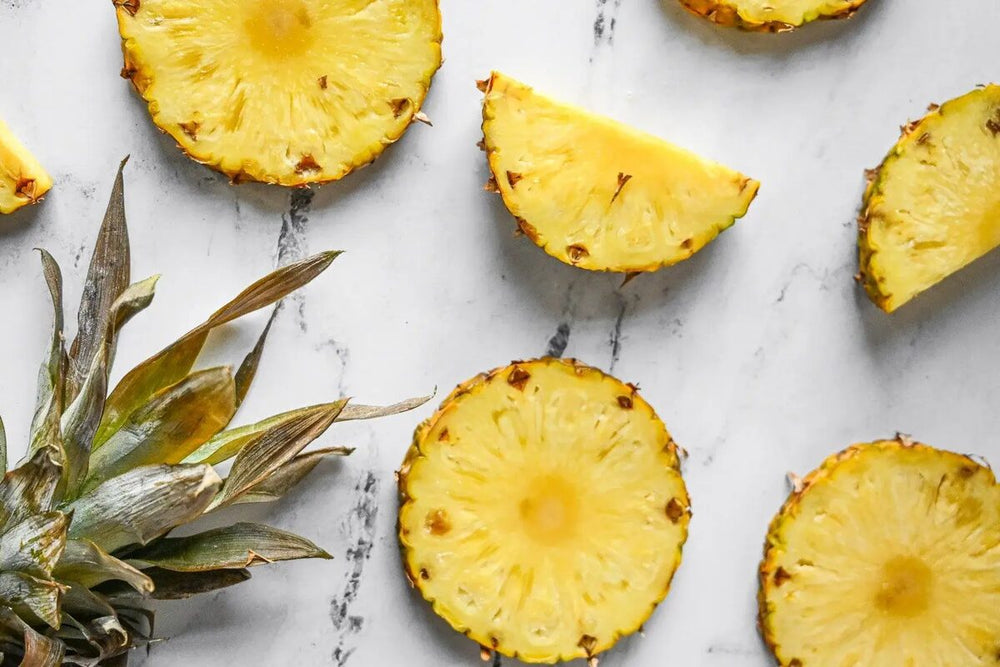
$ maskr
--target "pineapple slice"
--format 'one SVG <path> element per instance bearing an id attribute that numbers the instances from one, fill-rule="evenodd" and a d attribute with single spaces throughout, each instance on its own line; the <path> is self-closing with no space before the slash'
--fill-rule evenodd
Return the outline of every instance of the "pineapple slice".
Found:
<path id="1" fill-rule="evenodd" d="M 679 0 L 689 11 L 721 25 L 734 26 L 748 30 L 766 32 L 785 32 L 818 19 L 834 19 L 851 17 L 867 0 Z"/>
<path id="2" fill-rule="evenodd" d="M 904 126 L 902 137 L 878 168 L 870 173 L 859 223 L 860 272 L 858 277 L 872 301 L 889 313 L 918 294 L 1000 245 L 1000 86 L 992 85 L 974 90 L 937 108 L 935 104 L 923 119 Z"/>
<path id="3" fill-rule="evenodd" d="M 14 135 L 6 124 L 0 118 L 0 214 L 8 214 L 26 205 L 36 203 L 48 192 L 52 185 L 52 179 L 38 161 Z"/>
<path id="4" fill-rule="evenodd" d="M 687 492 L 679 470 L 678 450 L 663 424 L 633 387 L 577 362 L 547 358 L 513 365 L 478 376 L 455 389 L 435 415 L 419 427 L 398 477 L 402 499 L 399 526 L 407 575 L 441 617 L 485 648 L 531 662 L 547 663 L 594 655 L 611 647 L 619 637 L 637 631 L 666 594 L 680 559 L 690 516 Z"/>
<path id="5" fill-rule="evenodd" d="M 1000 633 L 1000 520 L 1000 490 L 991 470 L 970 458 L 901 439 L 858 445 L 832 457 L 802 481 L 771 525 L 760 570 L 760 628 L 782 667 L 914 667 L 926 665 L 997 665 Z"/>
<path id="6" fill-rule="evenodd" d="M 441 63 L 441 16 L 435 0 L 144 0 L 115 0 L 125 59 L 123 73 L 148 103 L 154 123 L 172 136 L 189 156 L 230 176 L 234 181 L 251 180 L 294 186 L 335 180 L 374 160 L 417 119 L 431 79 Z"/>
<path id="7" fill-rule="evenodd" d="M 487 188 L 498 191 L 524 233 L 549 254 L 569 264 L 592 270 L 634 273 L 654 270 L 687 259 L 745 214 L 760 184 L 734 171 L 620 123 L 544 97 L 526 85 L 495 71 L 488 81 L 479 83 L 485 94 L 483 109 L 484 144 L 493 176 Z"/>

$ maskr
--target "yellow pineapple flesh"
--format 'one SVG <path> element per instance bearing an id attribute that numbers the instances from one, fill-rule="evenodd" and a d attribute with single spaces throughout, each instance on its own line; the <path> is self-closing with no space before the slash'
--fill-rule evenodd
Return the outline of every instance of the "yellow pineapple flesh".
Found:
<path id="1" fill-rule="evenodd" d="M 1000 490 L 990 469 L 969 458 L 900 439 L 855 446 L 830 458 L 802 481 L 772 523 L 760 572 L 760 628 L 782 667 L 922 667 L 926 665 L 997 665 L 1000 631 L 1000 548 Z"/>
<path id="2" fill-rule="evenodd" d="M 498 191 L 523 232 L 549 254 L 569 264 L 592 270 L 626 272 L 650 271 L 687 259 L 745 214 L 758 189 L 757 182 L 737 172 L 623 124 L 547 98 L 526 85 L 495 71 L 488 81 L 480 83 L 485 92 L 483 111 L 484 144 L 493 176 L 490 186 Z"/>
<path id="3" fill-rule="evenodd" d="M 931 110 L 923 119 L 904 126 L 903 135 L 879 167 L 868 175 L 870 179 L 859 220 L 860 280 L 871 299 L 889 313 L 963 267 L 1000 245 L 1000 84 L 977 89 Z"/>
<path id="4" fill-rule="evenodd" d="M 666 594 L 680 558 L 690 516 L 688 496 L 679 469 L 678 450 L 662 422 L 632 386 L 573 361 L 544 359 L 517 363 L 477 377 L 458 387 L 427 422 L 420 426 L 399 475 L 402 502 L 399 525 L 407 575 L 441 617 L 487 649 L 535 663 L 594 656 L 612 646 L 620 636 L 637 631 Z"/>
<path id="5" fill-rule="evenodd" d="M 124 76 L 130 79 L 148 104 L 154 123 L 170 134 L 191 157 L 229 175 L 235 181 L 251 179 L 290 186 L 335 180 L 375 159 L 387 145 L 398 139 L 418 115 L 433 75 L 441 64 L 441 20 L 436 0 L 127 0 L 115 0 L 125 59 Z"/>
<path id="6" fill-rule="evenodd" d="M 22 144 L 2 119 L 0 119 L 0 214 L 10 213 L 26 205 L 36 203 L 48 192 L 52 185 L 51 178 L 35 157 Z"/>
<path id="7" fill-rule="evenodd" d="M 852 16 L 867 0 L 679 0 L 688 10 L 720 25 L 733 26 L 753 31 L 770 32 L 785 32 L 818 19 L 837 19 Z"/>

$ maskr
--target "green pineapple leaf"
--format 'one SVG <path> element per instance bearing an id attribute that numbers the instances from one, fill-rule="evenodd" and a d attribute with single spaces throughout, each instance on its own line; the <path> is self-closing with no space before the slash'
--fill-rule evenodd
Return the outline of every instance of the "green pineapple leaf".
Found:
<path id="1" fill-rule="evenodd" d="M 31 515 L 6 529 L 0 537 L 0 571 L 17 571 L 41 578 L 49 578 L 66 545 L 68 518 L 63 512 L 52 511 Z"/>
<path id="2" fill-rule="evenodd" d="M 127 563 L 112 556 L 88 540 L 68 540 L 61 557 L 52 572 L 57 579 L 77 582 L 91 589 L 107 581 L 122 581 L 142 593 L 150 593 L 153 589 L 153 582 L 147 575 Z"/>
<path id="3" fill-rule="evenodd" d="M 345 456 L 350 454 L 355 450 L 345 447 L 334 447 L 311 451 L 298 455 L 288 463 L 277 469 L 273 473 L 232 500 L 229 504 L 240 504 L 272 502 L 278 500 L 305 478 L 316 466 L 323 459 L 332 456 Z"/>

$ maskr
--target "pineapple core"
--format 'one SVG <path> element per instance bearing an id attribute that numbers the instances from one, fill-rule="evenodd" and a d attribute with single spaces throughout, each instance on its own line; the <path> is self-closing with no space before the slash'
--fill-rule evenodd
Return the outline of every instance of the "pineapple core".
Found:
<path id="1" fill-rule="evenodd" d="M 674 444 L 662 422 L 633 388 L 592 368 L 564 360 L 546 359 L 517 363 L 479 377 L 459 387 L 418 431 L 401 473 L 400 535 L 411 580 L 449 623 L 488 649 L 538 663 L 593 656 L 640 627 L 668 590 L 688 530 L 689 504 Z"/>
<path id="2" fill-rule="evenodd" d="M 281 59 L 304 54 L 313 45 L 315 33 L 310 30 L 312 23 L 307 6 L 300 0 L 255 0 L 248 3 L 245 9 L 246 15 L 244 26 L 252 47 L 262 53 L 276 59 Z"/>
<path id="3" fill-rule="evenodd" d="M 875 606 L 886 613 L 902 617 L 911 617 L 919 615 L 928 608 L 932 578 L 932 571 L 922 560 L 912 557 L 899 556 L 892 559 L 883 566 L 882 581 L 875 595 Z"/>

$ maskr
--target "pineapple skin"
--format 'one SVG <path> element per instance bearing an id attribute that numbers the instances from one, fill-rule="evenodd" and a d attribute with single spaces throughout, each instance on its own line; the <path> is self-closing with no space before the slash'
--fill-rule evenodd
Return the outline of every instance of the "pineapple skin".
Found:
<path id="1" fill-rule="evenodd" d="M 702 234 L 697 241 L 685 243 L 684 252 L 644 263 L 622 263 L 611 265 L 596 261 L 587 253 L 582 259 L 571 256 L 567 248 L 549 242 L 541 236 L 536 226 L 529 221 L 515 195 L 509 174 L 501 167 L 498 147 L 491 139 L 491 125 L 496 122 L 490 115 L 489 95 L 499 81 L 506 87 L 526 89 L 530 93 L 534 93 L 533 88 L 493 70 L 488 79 L 477 82 L 478 87 L 484 94 L 482 131 L 484 137 L 480 148 L 485 151 L 490 172 L 490 179 L 486 186 L 486 190 L 500 195 L 507 209 L 515 219 L 520 232 L 551 256 L 569 265 L 592 271 L 619 272 L 630 275 L 655 271 L 678 263 L 692 256 L 746 215 L 760 188 L 760 182 L 737 172 L 733 171 L 740 184 L 740 193 L 744 195 L 744 203 L 725 220 L 720 220 L 710 232 Z M 619 191 L 628 183 L 619 180 Z"/>
<path id="2" fill-rule="evenodd" d="M 237 169 L 224 165 L 224 157 L 202 149 L 195 138 L 183 126 L 161 119 L 157 111 L 160 104 L 147 93 L 152 79 L 152 69 L 145 59 L 145 55 L 134 41 L 126 38 L 128 23 L 141 8 L 140 0 L 113 0 L 116 10 L 117 22 L 122 39 L 123 65 L 121 76 L 129 81 L 148 106 L 151 118 L 160 131 L 171 136 L 181 150 L 192 160 L 227 176 L 234 185 L 252 181 L 290 187 L 305 187 L 337 181 L 356 170 L 371 164 L 392 144 L 399 140 L 413 122 L 419 119 L 422 106 L 430 87 L 432 78 L 442 64 L 441 45 L 443 34 L 439 0 L 430 0 L 435 8 L 436 22 L 434 29 L 436 44 L 436 55 L 433 65 L 426 70 L 421 78 L 420 93 L 409 101 L 407 121 L 389 129 L 384 136 L 372 142 L 349 163 L 339 168 L 287 173 L 277 173 L 245 160 Z"/>
<path id="3" fill-rule="evenodd" d="M 849 18 L 855 14 L 867 0 L 854 0 L 848 5 L 837 11 L 824 13 L 818 10 L 815 14 L 798 23 L 792 23 L 780 21 L 763 21 L 746 18 L 740 11 L 740 0 L 679 0 L 685 9 L 720 26 L 735 27 L 746 31 L 772 33 L 788 32 L 815 20 L 832 20 Z"/>
<path id="4" fill-rule="evenodd" d="M 646 411 L 655 416 L 655 410 L 637 393 L 635 385 L 622 383 L 612 376 L 572 358 L 559 358 L 545 357 L 535 360 L 519 361 L 481 373 L 457 385 L 448 395 L 433 414 L 416 427 L 412 442 L 396 475 L 400 510 L 397 525 L 403 570 L 409 585 L 419 591 L 435 612 L 455 630 L 480 645 L 485 660 L 491 650 L 508 657 L 535 664 L 551 664 L 578 659 L 587 659 L 589 665 L 597 665 L 597 655 L 611 648 L 622 638 L 639 632 L 668 594 L 672 583 L 672 576 L 663 589 L 657 593 L 645 616 L 639 622 L 620 630 L 610 639 L 585 646 L 581 645 L 576 652 L 544 657 L 520 654 L 507 648 L 490 636 L 477 634 L 444 612 L 425 589 L 402 520 L 402 510 L 411 499 L 409 488 L 409 475 L 414 462 L 422 456 L 421 448 L 435 424 L 465 396 L 481 389 L 491 383 L 499 381 L 506 382 L 511 370 L 518 367 L 529 367 L 533 364 L 557 364 L 571 368 L 578 376 L 595 375 L 621 384 L 622 390 L 630 395 L 635 410 Z M 683 499 L 686 510 L 682 517 L 684 537 L 677 546 L 674 556 L 678 565 L 681 560 L 691 514 L 691 499 L 685 494 Z M 680 474 L 682 449 L 670 438 L 666 450 L 670 454 L 672 468 Z"/>
<path id="5" fill-rule="evenodd" d="M 874 448 L 886 450 L 909 448 L 924 452 L 929 455 L 951 459 L 958 465 L 979 469 L 985 467 L 968 456 L 944 450 L 940 450 L 925 444 L 913 441 L 901 434 L 894 439 L 855 444 L 830 456 L 822 462 L 820 466 L 802 478 L 792 478 L 794 487 L 788 498 L 770 523 L 764 546 L 764 552 L 758 573 L 758 630 L 763 640 L 781 667 L 804 667 L 802 661 L 793 657 L 784 656 L 771 621 L 771 614 L 767 602 L 768 594 L 777 587 L 775 576 L 778 569 L 777 563 L 782 551 L 782 531 L 787 522 L 794 521 L 804 495 L 813 488 L 822 485 L 834 475 L 841 464 Z M 993 474 L 986 468 L 992 480 Z"/>
<path id="6" fill-rule="evenodd" d="M 52 179 L 39 162 L 16 137 L 4 121 L 0 118 L 0 214 L 9 214 L 27 205 L 37 203 L 52 187 Z"/>
<path id="7" fill-rule="evenodd" d="M 924 117 L 901 127 L 900 138 L 877 167 L 866 172 L 867 182 L 857 223 L 858 229 L 859 269 L 856 279 L 861 285 L 872 302 L 886 313 L 891 313 L 933 285 L 916 285 L 901 294 L 888 284 L 892 277 L 894 266 L 886 266 L 879 256 L 875 228 L 880 218 L 885 218 L 887 214 L 879 209 L 885 198 L 886 189 L 894 184 L 895 179 L 894 168 L 900 163 L 910 159 L 910 152 L 923 145 L 934 128 L 942 123 L 945 117 L 961 113 L 967 105 L 973 105 L 981 96 L 992 96 L 1000 100 L 1000 86 L 992 84 L 973 91 L 940 105 L 932 104 Z M 976 251 L 974 259 L 993 249 L 996 244 L 988 243 Z M 951 268 L 949 274 L 960 269 L 965 265 Z"/>

